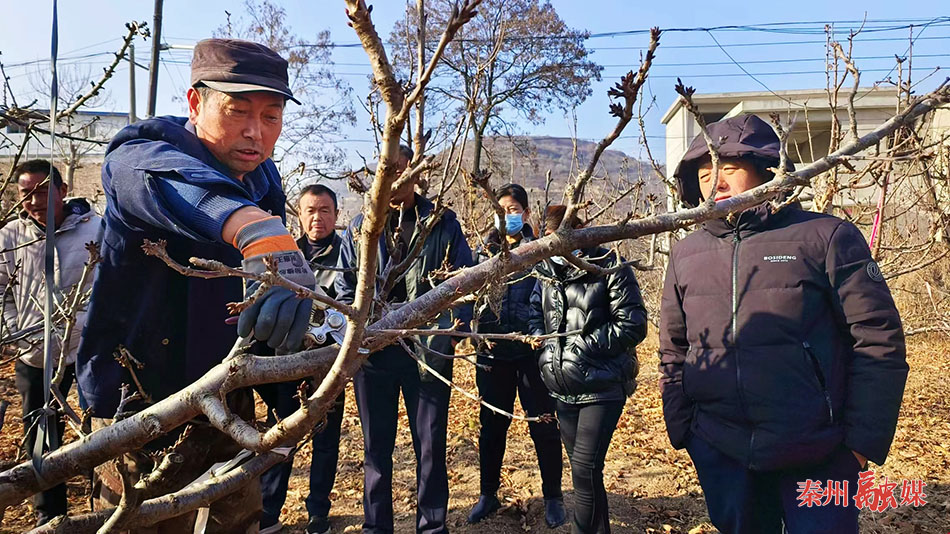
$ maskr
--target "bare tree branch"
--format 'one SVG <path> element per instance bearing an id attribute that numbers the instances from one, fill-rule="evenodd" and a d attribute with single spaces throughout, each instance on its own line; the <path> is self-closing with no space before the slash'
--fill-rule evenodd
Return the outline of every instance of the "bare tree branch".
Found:
<path id="1" fill-rule="evenodd" d="M 127 522 L 126 528 L 152 525 L 159 522 L 208 505 L 240 489 L 273 466 L 287 459 L 283 454 L 269 452 L 255 457 L 235 469 L 206 481 L 192 484 L 179 491 L 142 502 L 136 515 Z M 109 509 L 77 516 L 60 516 L 43 526 L 29 532 L 28 534 L 95 534 L 98 528 L 115 509 Z"/>
<path id="2" fill-rule="evenodd" d="M 128 31 L 127 35 L 123 39 L 123 43 L 119 51 L 110 65 L 103 69 L 103 74 L 99 81 L 92 84 L 92 88 L 85 94 L 76 99 L 71 105 L 56 115 L 56 122 L 73 114 L 89 100 L 97 95 L 107 81 L 111 78 L 119 64 L 125 59 L 128 48 L 137 34 L 147 38 L 150 34 L 146 22 L 137 22 L 133 21 L 126 24 Z"/>
<path id="3" fill-rule="evenodd" d="M 122 492 L 119 504 L 103 525 L 97 532 L 97 534 L 109 534 L 117 532 L 127 524 L 135 516 L 142 501 L 142 493 L 136 488 L 123 458 L 120 458 L 113 461 L 116 469 L 120 475 L 122 483 Z"/>
<path id="4" fill-rule="evenodd" d="M 485 401 L 480 397 L 461 387 L 445 377 L 426 363 L 423 359 L 419 358 L 408 344 L 402 338 L 398 341 L 408 355 L 429 373 L 433 375 L 440 381 L 459 392 L 468 398 L 477 402 L 494 413 L 515 420 L 519 420 L 529 422 L 537 422 L 549 424 L 557 421 L 552 414 L 542 414 L 536 417 L 520 416 L 496 407 Z"/>
<path id="5" fill-rule="evenodd" d="M 685 86 L 678 77 L 677 82 L 675 86 L 675 90 L 680 96 L 684 106 L 698 124 L 706 144 L 711 161 L 711 177 L 712 181 L 711 188 L 712 193 L 709 198 L 705 199 L 705 203 L 710 206 L 715 204 L 715 193 L 718 189 L 720 177 L 719 175 L 720 163 L 720 157 L 718 152 L 720 145 L 719 140 L 714 139 L 710 136 L 705 118 L 694 102 L 692 97 L 695 92 L 695 88 Z"/>
<path id="6" fill-rule="evenodd" d="M 593 175 L 601 155 L 619 136 L 633 117 L 633 106 L 636 101 L 642 86 L 646 80 L 653 61 L 661 33 L 659 28 L 655 27 L 650 29 L 650 43 L 635 78 L 632 71 L 626 75 L 607 93 L 610 97 L 623 98 L 623 105 L 616 103 L 610 105 L 610 113 L 618 118 L 618 122 L 612 131 L 603 139 L 599 142 L 585 170 L 581 172 L 576 181 L 566 189 L 565 196 L 568 200 L 568 206 L 561 224 L 561 229 L 567 229 L 575 218 L 580 207 L 586 185 Z"/>
<path id="7" fill-rule="evenodd" d="M 312 299 L 324 305 L 335 309 L 348 316 L 352 316 L 356 313 L 352 307 L 329 297 L 324 293 L 297 284 L 283 277 L 274 270 L 269 270 L 262 273 L 254 273 L 231 267 L 218 261 L 192 257 L 189 261 L 201 269 L 196 269 L 184 266 L 180 264 L 168 255 L 166 247 L 167 243 L 163 239 L 156 242 L 145 239 L 142 248 L 145 254 L 159 258 L 171 268 L 182 275 L 208 279 L 227 277 L 236 277 L 258 281 L 269 286 L 280 286 L 296 293 L 298 298 L 305 298 Z M 233 309 L 241 311 L 241 306 L 235 305 Z"/>

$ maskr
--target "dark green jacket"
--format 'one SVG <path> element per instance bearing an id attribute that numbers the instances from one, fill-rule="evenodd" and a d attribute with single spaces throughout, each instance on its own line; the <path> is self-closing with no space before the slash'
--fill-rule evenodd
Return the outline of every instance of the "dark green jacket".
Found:
<path id="1" fill-rule="evenodd" d="M 412 302 L 433 288 L 428 275 L 443 266 L 446 261 L 453 270 L 473 265 L 472 252 L 463 234 L 455 213 L 448 209 L 441 217 L 423 243 L 420 253 L 405 272 L 406 302 Z M 358 267 L 358 246 L 355 237 L 363 221 L 363 214 L 358 214 L 343 234 L 339 266 L 345 268 Z M 383 368 L 391 368 L 416 364 L 398 343 L 372 354 L 365 365 Z M 416 194 L 415 199 L 416 220 L 415 229 L 408 243 L 410 251 L 420 237 L 420 233 L 434 207 L 428 199 Z M 441 314 L 432 328 L 451 328 L 456 317 L 467 326 L 472 318 L 472 305 L 466 304 L 447 310 Z M 358 278 L 355 271 L 342 272 L 336 279 L 337 298 L 342 302 L 353 303 Z M 452 354 L 451 338 L 447 336 L 431 336 L 422 338 L 428 348 L 444 354 Z M 417 348 L 417 354 L 439 373 L 450 370 L 451 361 Z M 383 275 L 391 255 L 385 234 L 379 241 L 379 252 L 377 268 L 377 279 Z M 420 370 L 424 379 L 431 379 L 428 373 Z M 382 288 L 377 280 L 377 293 Z"/>

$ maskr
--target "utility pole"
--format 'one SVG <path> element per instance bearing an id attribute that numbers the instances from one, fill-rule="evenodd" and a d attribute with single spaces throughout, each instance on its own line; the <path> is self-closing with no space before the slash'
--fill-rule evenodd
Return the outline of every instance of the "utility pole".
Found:
<path id="1" fill-rule="evenodd" d="M 136 112 L 136 90 L 135 71 L 136 67 L 135 58 L 135 49 L 134 44 L 130 44 L 128 50 L 129 72 L 130 93 L 129 102 L 129 124 L 133 124 L 137 121 Z"/>
<path id="2" fill-rule="evenodd" d="M 159 65 L 159 58 L 161 42 L 161 35 L 163 0 L 155 0 L 154 13 L 152 31 L 152 39 L 149 84 L 149 91 L 147 107 L 147 116 L 152 118 L 155 114 Z"/>

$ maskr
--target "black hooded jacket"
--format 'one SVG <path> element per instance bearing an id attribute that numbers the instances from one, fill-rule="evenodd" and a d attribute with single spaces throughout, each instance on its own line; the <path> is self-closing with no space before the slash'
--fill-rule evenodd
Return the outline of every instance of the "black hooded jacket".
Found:
<path id="1" fill-rule="evenodd" d="M 754 470 L 774 470 L 820 462 L 842 444 L 879 464 L 884 462 L 894 434 L 908 368 L 901 321 L 887 285 L 860 231 L 852 224 L 832 216 L 805 211 L 796 203 L 774 213 L 764 204 L 739 213 L 733 223 L 723 219 L 711 220 L 672 247 L 662 301 L 660 327 L 660 384 L 668 433 L 674 447 L 682 448 L 694 433 L 722 452 Z M 680 173 L 680 179 L 696 187 L 695 173 Z M 742 128 L 719 128 L 728 135 Z M 722 146 L 738 146 L 729 137 Z M 755 123 L 742 117 L 728 121 Z M 751 138 L 768 140 L 767 134 Z"/>
<path id="2" fill-rule="evenodd" d="M 548 340 L 543 344 L 539 359 L 543 382 L 555 398 L 570 404 L 578 404 L 622 400 L 634 392 L 637 367 L 635 348 L 646 336 L 646 312 L 633 270 L 625 266 L 605 276 L 596 275 L 569 265 L 558 265 L 549 259 L 536 266 L 538 281 L 532 294 L 530 328 L 533 335 L 578 332 Z M 608 269 L 623 262 L 613 252 L 603 248 L 584 250 L 582 255 L 587 261 Z"/>
<path id="3" fill-rule="evenodd" d="M 746 158 L 761 161 L 774 167 L 778 166 L 780 159 L 780 142 L 771 126 L 755 115 L 747 114 L 713 123 L 708 126 L 708 132 L 713 139 L 720 140 L 718 156 L 728 158 Z M 704 137 L 700 134 L 693 141 L 675 170 L 674 175 L 677 179 L 683 202 L 690 206 L 698 206 L 701 198 L 697 175 L 698 166 L 708 153 L 707 145 Z M 794 170 L 794 166 L 789 160 L 786 170 L 790 172 Z"/>

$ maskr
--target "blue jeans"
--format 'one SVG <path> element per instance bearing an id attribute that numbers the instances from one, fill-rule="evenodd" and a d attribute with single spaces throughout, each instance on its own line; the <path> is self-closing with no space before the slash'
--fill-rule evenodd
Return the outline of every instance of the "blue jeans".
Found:
<path id="1" fill-rule="evenodd" d="M 858 534 L 858 510 L 850 499 L 856 490 L 860 467 L 852 452 L 842 445 L 825 460 L 811 466 L 774 471 L 751 471 L 742 464 L 717 450 L 704 440 L 694 434 L 687 439 L 687 450 L 696 468 L 712 523 L 724 534 L 768 534 L 772 533 L 803 534 Z M 808 480 L 820 481 L 824 488 L 829 480 L 849 482 L 846 506 L 835 506 L 832 502 L 824 506 L 800 507 L 798 483 Z"/>

